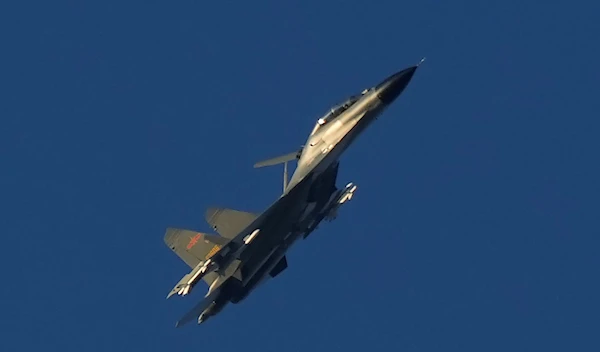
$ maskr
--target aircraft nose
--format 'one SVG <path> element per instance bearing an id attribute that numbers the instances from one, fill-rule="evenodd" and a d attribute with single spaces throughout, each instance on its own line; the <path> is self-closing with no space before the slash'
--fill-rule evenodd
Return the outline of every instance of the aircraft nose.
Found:
<path id="1" fill-rule="evenodd" d="M 385 104 L 391 104 L 403 91 L 411 80 L 418 66 L 416 65 L 405 69 L 394 74 L 390 76 L 377 86 L 378 93 L 377 94 L 380 100 Z"/>

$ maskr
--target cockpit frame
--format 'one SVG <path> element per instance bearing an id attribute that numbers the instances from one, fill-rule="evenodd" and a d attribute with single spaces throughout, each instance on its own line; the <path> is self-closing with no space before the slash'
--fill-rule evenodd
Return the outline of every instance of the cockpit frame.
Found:
<path id="1" fill-rule="evenodd" d="M 328 110 L 327 113 L 317 120 L 317 122 L 311 134 L 314 135 L 320 127 L 330 122 L 340 115 L 361 98 L 361 95 L 355 95 L 350 97 L 343 102 L 339 104 L 335 105 Z"/>

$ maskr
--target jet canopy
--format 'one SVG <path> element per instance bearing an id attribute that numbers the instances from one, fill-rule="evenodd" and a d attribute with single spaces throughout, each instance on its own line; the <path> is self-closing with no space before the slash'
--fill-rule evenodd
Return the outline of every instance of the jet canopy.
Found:
<path id="1" fill-rule="evenodd" d="M 311 135 L 315 133 L 319 128 L 319 127 L 324 125 L 330 122 L 338 116 L 340 115 L 357 101 L 359 100 L 361 96 L 356 95 L 350 97 L 345 101 L 330 108 L 325 115 L 318 119 L 316 124 L 311 134 Z"/>

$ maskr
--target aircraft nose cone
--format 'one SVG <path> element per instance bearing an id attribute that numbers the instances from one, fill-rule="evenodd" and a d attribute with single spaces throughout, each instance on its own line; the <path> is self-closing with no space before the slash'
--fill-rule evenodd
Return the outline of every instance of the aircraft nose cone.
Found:
<path id="1" fill-rule="evenodd" d="M 401 94 L 412 78 L 418 66 L 413 66 L 396 73 L 385 79 L 382 83 L 377 86 L 379 99 L 385 104 L 390 104 Z"/>

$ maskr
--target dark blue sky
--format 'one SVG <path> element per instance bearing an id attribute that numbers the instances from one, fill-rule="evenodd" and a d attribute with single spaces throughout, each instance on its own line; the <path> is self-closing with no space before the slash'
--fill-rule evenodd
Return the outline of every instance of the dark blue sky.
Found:
<path id="1" fill-rule="evenodd" d="M 296 2 L 104 1 L 91 4 L 78 1 L 34 1 L 2 6 L 0 18 L 1 47 L 0 62 L 0 221 L 4 242 L 1 252 L 0 351 L 365 351 L 599 351 L 599 212 L 600 90 L 598 1 L 451 1 L 310 1 Z M 230 307 L 205 325 L 174 329 L 174 323 L 203 293 L 204 287 L 188 299 L 163 299 L 188 268 L 162 244 L 165 229 L 170 226 L 210 231 L 202 217 L 207 206 L 215 204 L 251 211 L 263 211 L 281 191 L 281 168 L 252 170 L 255 161 L 291 151 L 303 143 L 317 118 L 332 105 L 424 57 L 428 58 L 400 99 L 343 157 L 338 183 L 357 182 L 359 191 L 335 222 L 323 226 L 289 253 L 289 270 L 238 305 Z"/>

